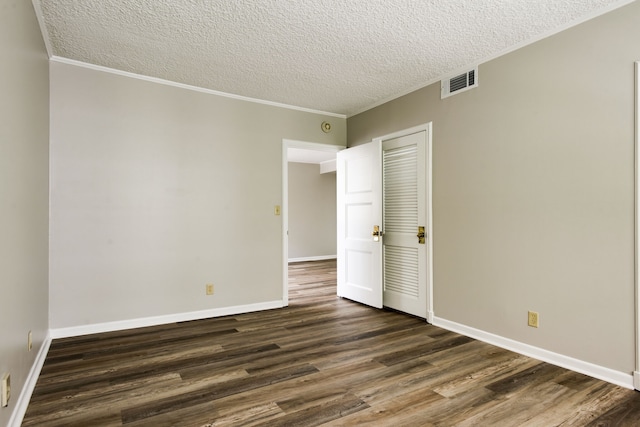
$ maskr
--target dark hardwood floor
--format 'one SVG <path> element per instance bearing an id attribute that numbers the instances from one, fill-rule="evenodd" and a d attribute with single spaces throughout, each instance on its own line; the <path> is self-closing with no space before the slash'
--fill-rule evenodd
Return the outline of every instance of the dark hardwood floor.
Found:
<path id="1" fill-rule="evenodd" d="M 290 265 L 290 307 L 283 309 L 58 340 L 53 342 L 24 419 L 23 426 L 314 426 L 318 425 L 433 426 L 640 426 L 640 393 L 628 390 L 502 349 L 426 324 L 423 320 L 390 311 L 377 310 L 335 297 L 335 260 Z"/>

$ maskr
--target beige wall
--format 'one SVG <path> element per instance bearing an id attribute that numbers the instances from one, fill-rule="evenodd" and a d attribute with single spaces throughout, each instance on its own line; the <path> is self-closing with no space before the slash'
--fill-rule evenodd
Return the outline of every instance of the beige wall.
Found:
<path id="1" fill-rule="evenodd" d="M 346 138 L 346 120 L 215 96 L 66 64 L 55 62 L 51 63 L 51 131 L 51 325 L 54 329 L 283 300 L 282 217 L 274 215 L 274 205 L 282 205 L 282 139 L 307 140 L 344 146 Z M 335 130 L 324 135 L 319 124 L 329 119 Z M 215 295 L 205 297 L 205 283 L 215 284 Z"/>
<path id="2" fill-rule="evenodd" d="M 320 174 L 320 166 L 316 164 L 295 163 L 290 162 L 288 167 L 289 235 L 288 245 L 289 259 L 330 256 L 335 256 L 337 252 L 336 207 L 336 173 L 330 173 Z"/>
<path id="3" fill-rule="evenodd" d="M 634 370 L 634 61 L 640 59 L 640 1 L 479 66 L 479 87 L 441 101 L 438 83 L 348 119 L 348 145 L 355 146 L 387 133 L 433 121 L 434 308 L 435 316 L 628 374 Z M 540 312 L 540 329 L 527 327 L 527 310 Z"/>
<path id="4" fill-rule="evenodd" d="M 0 301 L 0 374 L 11 373 L 12 396 L 8 408 L 0 408 L 0 425 L 6 425 L 16 408 L 17 401 L 36 356 L 46 336 L 48 328 L 48 148 L 49 114 L 48 59 L 31 2 L 19 0 L 0 0 L 0 110 Z M 33 331 L 34 345 L 32 352 L 27 351 L 28 330 Z"/>

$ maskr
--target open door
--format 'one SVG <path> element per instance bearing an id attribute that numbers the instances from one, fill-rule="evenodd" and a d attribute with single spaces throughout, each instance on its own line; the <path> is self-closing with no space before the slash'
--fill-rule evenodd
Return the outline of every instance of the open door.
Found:
<path id="1" fill-rule="evenodd" d="M 384 306 L 433 321 L 432 257 L 433 235 L 431 208 L 431 122 L 375 139 L 371 143 L 340 151 L 337 156 L 337 247 L 338 263 L 337 292 L 339 296 L 378 308 Z"/>
<path id="2" fill-rule="evenodd" d="M 381 143 L 377 141 L 338 152 L 337 157 L 337 273 L 337 295 L 346 298 L 381 309 L 383 304 L 382 279 L 382 239 L 381 235 L 382 217 L 382 186 Z"/>

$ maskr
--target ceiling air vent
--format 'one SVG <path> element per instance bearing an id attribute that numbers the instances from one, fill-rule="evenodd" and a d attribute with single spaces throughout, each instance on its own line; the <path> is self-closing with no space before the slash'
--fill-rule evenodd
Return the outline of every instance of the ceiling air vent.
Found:
<path id="1" fill-rule="evenodd" d="M 477 74 L 477 67 L 462 74 L 449 78 L 441 80 L 441 99 L 445 98 L 472 88 L 477 87 L 478 83 Z"/>

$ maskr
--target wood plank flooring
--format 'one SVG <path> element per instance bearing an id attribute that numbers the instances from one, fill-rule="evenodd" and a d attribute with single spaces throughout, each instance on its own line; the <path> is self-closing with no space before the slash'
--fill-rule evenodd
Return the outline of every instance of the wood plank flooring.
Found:
<path id="1" fill-rule="evenodd" d="M 422 320 L 395 312 L 372 309 L 335 296 L 335 260 L 292 264 L 290 268 L 290 307 L 283 309 L 58 340 L 53 341 L 22 426 L 312 426 L 615 426 L 640 426 L 640 394 L 428 325 Z"/>

